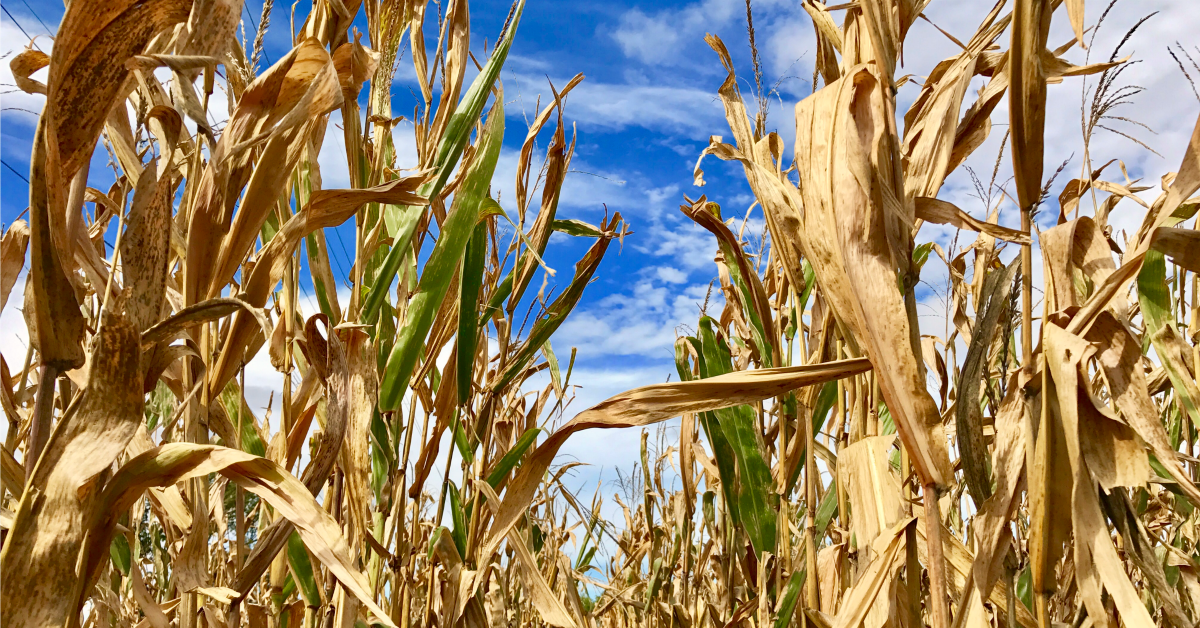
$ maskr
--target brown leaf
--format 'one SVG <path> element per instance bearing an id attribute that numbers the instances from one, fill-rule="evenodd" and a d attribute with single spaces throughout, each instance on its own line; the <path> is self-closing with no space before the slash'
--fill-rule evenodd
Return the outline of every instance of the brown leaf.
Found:
<path id="1" fill-rule="evenodd" d="M 306 324 L 307 352 L 310 364 L 326 385 L 326 418 L 325 427 L 298 484 L 314 497 L 318 495 L 325 485 L 343 448 L 350 419 L 352 375 L 349 368 L 345 345 L 335 332 L 330 331 L 328 339 L 322 337 L 317 327 L 318 320 L 327 325 L 328 321 L 323 314 L 316 314 Z M 287 518 L 278 520 L 261 534 L 249 559 L 230 584 L 244 598 L 286 543 L 294 525 L 299 528 L 302 524 Z"/>
<path id="2" fill-rule="evenodd" d="M 35 48 L 31 42 L 28 47 L 10 61 L 9 66 L 13 74 L 16 85 L 23 91 L 30 94 L 47 94 L 47 88 L 45 84 L 30 78 L 32 74 L 50 64 L 50 56 Z"/>
<path id="3" fill-rule="evenodd" d="M 1010 51 L 1011 75 L 1011 90 L 1009 96 L 1009 106 L 1013 161 L 1019 205 L 1023 211 L 1032 209 L 1039 201 L 1042 187 L 1044 129 L 1045 121 L 1046 81 L 1040 60 L 1045 47 L 1053 9 L 1047 0 L 1016 0 L 1014 11 Z"/>
<path id="4" fill-rule="evenodd" d="M 972 565 L 975 586 L 979 592 L 990 592 L 1002 573 L 1004 556 L 1012 545 L 1009 523 L 1019 505 L 1018 495 L 1024 480 L 1026 466 L 1025 399 L 1018 378 L 1015 374 L 1010 380 L 1007 394 L 1001 403 L 1000 410 L 995 420 L 996 442 L 993 452 L 992 469 L 995 480 L 995 490 L 982 506 L 971 524 L 977 541 L 975 558 Z"/>
<path id="5" fill-rule="evenodd" d="M 526 583 L 532 603 L 546 623 L 561 628 L 576 628 L 576 623 L 545 579 L 535 558 L 520 531 L 514 528 L 508 534 L 509 547 L 513 549 L 518 559 L 522 576 Z M 494 514 L 499 513 L 501 509 L 501 503 L 488 483 L 476 481 L 475 485 L 486 498 Z"/>
<path id="6" fill-rule="evenodd" d="M 171 180 L 159 181 L 156 175 L 156 163 L 152 160 L 142 172 L 131 204 L 126 230 L 121 239 L 121 253 L 124 293 L 122 300 L 131 323 L 139 330 L 146 330 L 159 321 L 162 312 L 168 268 L 172 200 L 174 189 Z"/>
<path id="7" fill-rule="evenodd" d="M 185 20 L 191 3 L 185 0 L 117 0 L 99 5 L 73 3 L 68 7 L 57 32 L 51 57 L 47 102 L 42 115 L 48 122 L 47 137 L 53 148 L 52 158 L 59 162 L 64 180 L 72 177 L 89 158 L 111 108 L 122 95 L 128 71 L 123 61 L 141 52 L 154 35 Z"/>
<path id="8" fill-rule="evenodd" d="M 867 566 L 859 580 L 846 594 L 840 609 L 833 621 L 832 628 L 857 628 L 863 625 L 870 612 L 878 605 L 891 604 L 890 599 L 879 599 L 904 564 L 905 531 L 910 525 L 914 525 L 916 520 L 910 517 L 900 521 L 877 538 L 873 544 L 875 557 Z"/>
<path id="9" fill-rule="evenodd" d="M 1125 421 L 1150 446 L 1151 450 L 1181 489 L 1194 503 L 1200 503 L 1200 494 L 1186 470 L 1182 466 L 1175 449 L 1171 447 L 1168 435 L 1148 390 L 1145 371 L 1141 368 L 1141 344 L 1129 329 L 1108 312 L 1102 312 L 1087 332 L 1087 340 L 1097 344 L 1097 357 L 1112 400 Z"/>
<path id="10" fill-rule="evenodd" d="M 951 225 L 957 228 L 985 234 L 995 238 L 1021 244 L 1028 244 L 1030 240 L 1029 236 L 1021 231 L 1000 226 L 991 222 L 981 221 L 971 216 L 951 203 L 939 199 L 926 197 L 916 197 L 915 202 L 915 218 L 931 223 Z"/>
<path id="11" fill-rule="evenodd" d="M 494 520 L 481 544 L 480 561 L 487 562 L 512 528 L 525 513 L 556 453 L 572 434 L 592 428 L 605 429 L 650 425 L 682 414 L 713 410 L 775 397 L 798 388 L 864 372 L 869 369 L 869 362 L 862 358 L 804 366 L 786 367 L 739 372 L 690 382 L 676 382 L 646 386 L 617 395 L 582 412 L 560 428 L 532 452 L 509 483 L 508 488 L 499 510 L 494 512 Z"/>
<path id="12" fill-rule="evenodd" d="M 977 509 L 991 496 L 992 479 L 986 465 L 987 449 L 983 433 L 983 419 L 980 407 L 981 387 L 987 385 L 989 356 L 997 333 L 1002 313 L 1012 316 L 1009 306 L 1009 296 L 1019 268 L 1019 260 L 1006 267 L 976 278 L 983 286 L 981 297 L 976 304 L 977 313 L 974 327 L 956 386 L 955 413 L 956 433 L 965 480 Z"/>
<path id="13" fill-rule="evenodd" d="M 1090 616 L 1107 617 L 1107 611 L 1100 594 L 1102 586 L 1112 596 L 1124 625 L 1148 628 L 1155 625 L 1128 576 L 1114 545 L 1099 504 L 1098 489 L 1080 441 L 1082 434 L 1097 427 L 1093 423 L 1083 424 L 1086 414 L 1079 413 L 1080 367 L 1094 350 L 1083 340 L 1053 325 L 1044 327 L 1043 338 L 1052 389 L 1043 391 L 1044 395 L 1057 394 L 1056 412 L 1063 426 L 1068 454 L 1073 476 L 1072 507 L 1075 539 L 1074 556 L 1079 593 Z"/>
<path id="14" fill-rule="evenodd" d="M 838 451 L 837 470 L 846 492 L 846 498 L 854 514 L 849 523 L 857 541 L 864 560 L 873 560 L 874 552 L 869 550 L 877 538 L 887 533 L 902 517 L 900 481 L 892 474 L 888 456 L 897 437 L 893 435 L 866 437 Z"/>
<path id="15" fill-rule="evenodd" d="M 908 197 L 936 197 L 954 161 L 953 154 L 956 143 L 959 115 L 968 86 L 976 74 L 978 57 L 997 39 L 1008 25 L 1008 18 L 997 20 L 1002 6 L 999 2 L 987 16 L 963 52 L 938 64 L 925 82 L 919 95 L 905 116 L 905 134 L 903 147 L 905 179 L 904 190 Z"/>
<path id="16" fill-rule="evenodd" d="M 940 416 L 925 384 L 924 370 L 920 363 L 915 311 L 906 306 L 908 299 L 899 283 L 908 281 L 911 249 L 912 208 L 905 209 L 895 129 L 888 121 L 888 105 L 881 82 L 866 65 L 847 71 L 846 76 L 797 105 L 797 138 L 796 159 L 805 199 L 806 224 L 821 220 L 836 226 L 837 253 L 810 257 L 821 286 L 831 295 L 827 278 L 845 274 L 842 302 L 833 304 L 854 338 L 863 344 L 873 364 L 889 366 L 878 371 L 880 389 L 922 481 L 946 487 L 951 477 L 949 456 Z"/>
<path id="17" fill-rule="evenodd" d="M 31 236 L 30 269 L 26 288 L 27 302 L 32 303 L 32 308 L 27 308 L 26 318 L 37 323 L 30 326 L 30 337 L 40 355 L 41 363 L 61 370 L 77 369 L 84 364 L 84 323 L 75 289 L 63 264 L 70 251 L 61 249 L 56 240 L 66 241 L 64 226 L 53 221 L 52 216 L 61 215 L 64 200 L 60 188 L 62 181 L 53 154 L 46 116 L 44 112 L 35 134 L 30 164 L 30 226 Z M 56 228 L 60 232 L 58 238 L 54 236 Z"/>
<path id="18" fill-rule="evenodd" d="M 4 308 L 20 273 L 23 268 L 30 238 L 30 232 L 28 224 L 22 220 L 15 220 L 4 234 L 0 244 L 0 311 Z"/>
<path id="19" fill-rule="evenodd" d="M 276 510 L 283 519 L 293 525 L 310 551 L 348 591 L 355 595 L 373 614 L 376 622 L 395 628 L 387 613 L 374 603 L 371 588 L 365 576 L 351 564 L 349 548 L 338 524 L 316 501 L 302 482 L 270 461 L 234 449 L 188 443 L 170 443 L 148 451 L 131 460 L 118 471 L 104 493 L 102 516 L 96 521 L 98 537 L 108 539 L 116 523 L 115 515 L 128 509 L 144 490 L 153 486 L 167 486 L 190 478 L 201 477 L 211 473 L 221 473 L 246 490 L 259 496 Z"/>
<path id="20" fill-rule="evenodd" d="M 76 571 L 77 558 L 88 561 L 87 551 L 81 556 L 90 521 L 99 506 L 98 492 L 106 477 L 105 473 L 120 455 L 142 421 L 143 398 L 139 364 L 139 335 L 129 322 L 114 314 L 101 326 L 93 353 L 88 384 L 80 399 L 56 427 L 26 487 L 0 559 L 7 573 L 37 573 L 37 578 L 5 578 L 0 586 L 0 616 L 6 625 L 66 625 L 79 613 L 88 594 L 87 578 L 80 578 Z"/>

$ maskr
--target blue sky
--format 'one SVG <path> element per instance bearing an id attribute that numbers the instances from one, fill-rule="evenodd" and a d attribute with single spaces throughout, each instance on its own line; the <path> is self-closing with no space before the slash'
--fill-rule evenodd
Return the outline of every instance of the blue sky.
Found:
<path id="1" fill-rule="evenodd" d="M 708 158 L 704 166 L 708 187 L 694 188 L 691 169 L 710 135 L 729 135 L 716 93 L 725 73 L 702 37 L 709 31 L 720 36 L 732 52 L 746 97 L 753 89 L 744 0 L 707 0 L 676 2 L 559 2 L 530 0 L 503 75 L 507 116 L 505 147 L 493 187 L 509 210 L 516 155 L 540 93 L 543 104 L 550 95 L 548 80 L 560 88 L 578 71 L 587 77 L 566 100 L 566 119 L 579 132 L 576 152 L 558 215 L 598 223 L 605 210 L 622 212 L 635 233 L 610 251 L 576 313 L 553 340 L 556 353 L 564 361 L 574 346 L 580 351 L 572 382 L 582 386 L 567 416 L 622 390 L 665 380 L 673 372 L 672 347 L 678 326 L 693 325 L 714 273 L 714 240 L 677 211 L 685 193 L 694 198 L 703 193 L 723 206 L 725 217 L 749 215 L 746 230 L 757 241 L 764 225 L 739 168 Z M 1159 150 L 1159 157 L 1116 135 L 1103 133 L 1092 145 L 1093 164 L 1121 157 L 1132 179 L 1146 175 L 1152 199 L 1161 174 L 1177 167 L 1200 104 L 1166 47 L 1179 40 L 1192 51 L 1200 18 L 1185 2 L 1125 0 L 1113 10 L 1098 39 L 1093 56 L 1106 58 L 1125 30 L 1142 14 L 1161 9 L 1130 41 L 1125 52 L 1143 61 L 1126 75 L 1130 81 L 1146 88 L 1129 111 L 1158 134 L 1136 133 Z M 812 88 L 812 25 L 797 1 L 754 2 L 756 33 L 770 105 L 768 126 L 779 132 L 791 154 L 793 108 Z M 25 175 L 35 118 L 42 97 L 13 92 L 6 62 L 0 73 L 0 155 L 8 167 L 0 168 L 0 216 L 6 228 L 27 206 Z M 1082 152 L 1079 124 L 1080 78 L 1050 88 L 1046 165 L 1048 172 L 1071 157 L 1052 194 L 1080 172 Z M 6 0 L 0 23 L 0 47 L 10 55 L 28 43 L 24 34 L 44 33 L 62 17 L 59 0 Z M 638 432 L 628 431 L 583 436 L 565 446 L 563 454 L 610 470 L 613 464 L 628 466 L 636 459 Z M 900 72 L 918 80 L 958 47 L 923 20 L 911 32 Z M 923 333 L 944 337 L 945 266 L 933 260 L 925 269 L 920 294 Z M 925 14 L 941 27 L 961 37 L 969 36 L 992 2 L 933 2 Z M 484 39 L 493 42 L 509 9 L 506 2 L 473 2 L 471 7 L 472 49 L 479 57 Z M 545 259 L 558 273 L 550 283 L 564 286 L 587 244 L 556 234 Z M 10 365 L 23 361 L 24 347 L 16 292 L 2 315 L 0 347 Z M 321 158 L 325 188 L 344 187 L 347 181 L 339 131 L 332 123 Z M 267 38 L 266 58 L 276 61 L 288 48 L 290 3 L 276 1 Z M 949 178 L 941 196 L 980 218 L 986 214 L 964 170 Z M 395 76 L 393 114 L 411 116 L 416 88 L 407 52 Z M 993 117 L 997 130 L 968 163 L 986 179 L 992 168 L 1008 113 L 1002 104 Z M 345 277 L 349 263 L 342 246 L 354 241 L 349 230 L 328 233 L 335 275 Z M 268 365 L 256 371 L 249 388 L 262 407 L 278 381 Z M 1112 216 L 1115 227 L 1133 233 L 1144 214 L 1138 206 L 1125 201 Z M 105 190 L 113 179 L 102 147 L 92 162 L 92 186 Z M 935 240 L 948 249 L 955 233 L 932 226 L 923 229 L 917 241 Z M 1064 15 L 1059 14 L 1052 29 L 1051 46 L 1070 40 Z M 251 37 L 261 9 L 261 0 L 247 0 L 246 27 Z M 912 82 L 898 95 L 901 113 L 920 89 Z M 411 145 L 411 125 L 399 125 L 396 140 Z M 1002 224 L 1013 225 L 1017 216 L 1010 203 L 1002 209 Z M 224 101 L 217 98 L 211 122 L 222 122 Z M 1086 22 L 1092 25 L 1102 6 L 1091 1 Z M 997 182 L 1007 182 L 1012 167 L 1003 161 Z M 1115 163 L 1106 173 L 1108 180 L 1124 182 Z M 1076 47 L 1066 57 L 1082 63 L 1085 53 Z M 1052 201 L 1042 219 L 1052 221 L 1057 210 Z M 594 486 L 595 471 L 579 477 Z M 976 78 L 967 102 L 984 82 Z M 958 245 L 968 245 L 974 236 L 963 234 Z"/>

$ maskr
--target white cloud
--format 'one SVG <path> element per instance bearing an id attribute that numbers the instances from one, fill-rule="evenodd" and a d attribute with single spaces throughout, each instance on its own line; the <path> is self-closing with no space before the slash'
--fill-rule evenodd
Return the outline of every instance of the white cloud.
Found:
<path id="1" fill-rule="evenodd" d="M 674 365 L 668 361 L 658 365 L 617 370 L 598 368 L 576 368 L 571 379 L 580 386 L 574 390 L 575 397 L 566 416 L 579 412 L 622 392 L 645 385 L 677 380 Z M 569 439 L 559 455 L 597 466 L 629 466 L 637 457 L 641 430 L 618 429 L 582 433 L 577 439 Z M 603 439 L 604 447 L 596 447 L 597 439 Z"/>
<path id="2" fill-rule="evenodd" d="M 673 265 L 689 271 L 701 270 L 712 271 L 715 278 L 715 269 L 713 259 L 717 247 L 714 236 L 693 222 L 680 220 L 660 229 L 653 229 L 646 239 L 633 245 L 641 253 L 671 258 Z"/>
<path id="3" fill-rule="evenodd" d="M 706 30 L 722 25 L 738 14 L 741 4 L 733 0 L 704 0 L 678 9 L 668 9 L 649 15 L 638 8 L 634 8 L 621 15 L 619 27 L 611 34 L 626 56 L 650 65 L 676 65 L 685 61 L 685 46 L 698 42 Z"/>
<path id="4" fill-rule="evenodd" d="M 663 81 L 646 82 L 635 77 L 632 83 L 604 83 L 585 78 L 567 97 L 566 109 L 569 120 L 578 122 L 582 130 L 613 132 L 633 127 L 664 133 L 703 139 L 712 134 L 720 134 L 724 124 L 724 113 L 713 88 L 675 86 Z M 520 101 L 531 109 L 524 113 L 530 116 L 537 94 L 543 94 L 543 107 L 550 91 L 544 74 L 506 72 L 503 79 L 521 94 Z M 554 85 L 560 89 L 570 79 L 554 78 Z M 509 116 L 523 115 L 520 106 L 509 109 Z"/>
<path id="5" fill-rule="evenodd" d="M 650 359 L 668 360 L 672 357 L 677 328 L 694 327 L 708 292 L 708 282 L 688 285 L 675 282 L 664 282 L 652 268 L 647 277 L 634 281 L 629 289 L 604 296 L 594 304 L 575 310 L 555 335 L 555 342 L 579 348 L 580 355 L 590 359 L 598 359 L 610 356 L 639 356 Z M 720 289 L 714 289 L 709 302 L 709 313 L 720 312 Z M 618 361 L 618 370 L 625 367 Z"/>
<path id="6" fill-rule="evenodd" d="M 660 281 L 671 284 L 678 284 L 686 282 L 687 278 L 687 274 L 680 270 L 670 266 L 659 266 L 654 269 L 655 274 Z"/>
<path id="7" fill-rule="evenodd" d="M 331 114 L 326 128 L 324 137 L 318 157 L 321 179 L 321 188 L 326 189 L 350 188 L 350 179 L 340 110 Z"/>
<path id="8" fill-rule="evenodd" d="M 764 54 L 766 65 L 765 70 L 779 78 L 787 77 L 781 88 L 796 88 L 802 85 L 802 95 L 807 95 L 811 90 L 811 75 L 815 60 L 815 38 L 811 20 L 802 10 L 788 15 L 780 16 L 766 24 Z M 790 80 L 792 76 L 801 80 Z"/>

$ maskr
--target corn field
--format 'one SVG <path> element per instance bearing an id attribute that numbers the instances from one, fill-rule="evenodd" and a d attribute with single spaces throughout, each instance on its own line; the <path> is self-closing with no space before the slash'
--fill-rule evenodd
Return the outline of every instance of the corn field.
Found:
<path id="1" fill-rule="evenodd" d="M 713 237 L 719 305 L 676 338 L 674 380 L 633 389 L 586 409 L 571 406 L 574 354 L 562 361 L 549 343 L 633 229 L 618 212 L 585 221 L 556 216 L 576 145 L 568 104 L 581 75 L 558 87 L 527 123 L 515 179 L 514 216 L 491 191 L 508 119 L 501 75 L 527 7 L 517 0 L 503 23 L 471 23 L 467 0 L 314 0 L 287 28 L 293 48 L 272 64 L 261 59 L 270 1 L 254 38 L 245 34 L 242 0 L 71 0 L 47 54 L 32 46 L 8 60 L 20 91 L 45 95 L 30 156 L 28 212 L 3 232 L 0 308 L 21 308 L 31 344 L 26 355 L 0 355 L 0 396 L 7 425 L 1 456 L 0 620 L 5 626 L 533 628 L 779 628 L 1193 626 L 1200 620 L 1200 497 L 1196 441 L 1200 426 L 1200 241 L 1195 226 L 1200 186 L 1200 124 L 1178 168 L 1155 181 L 1132 180 L 1087 153 L 1091 137 L 1119 119 L 1135 88 L 1122 82 L 1127 56 L 1076 66 L 1063 55 L 1093 42 L 1108 9 L 1078 0 L 999 0 L 975 31 L 949 34 L 961 51 L 932 67 L 903 67 L 906 37 L 929 0 L 864 0 L 836 6 L 801 0 L 816 37 L 814 91 L 795 106 L 793 147 L 769 129 L 763 91 L 745 98 L 730 49 L 709 34 L 728 129 L 697 156 L 694 187 L 716 161 L 739 164 L 769 233 L 762 243 L 698 191 L 678 199 L 680 212 Z M 572 492 L 555 457 L 565 442 L 615 428 L 646 428 L 679 418 L 679 431 L 647 430 L 619 494 Z M 1048 193 L 1059 172 L 1045 162 L 1047 90 L 1083 84 L 1083 165 L 1055 199 Z M 1004 135 L 995 163 L 1011 162 L 1013 180 L 981 182 L 985 219 L 937 197 L 944 183 L 993 134 Z M 949 268 L 948 331 L 921 329 L 915 290 L 932 255 Z M 333 113 L 340 114 L 350 186 L 325 190 L 317 160 Z M 246 363 L 265 351 L 283 387 L 265 415 L 246 404 Z M 572 272 L 556 277 L 542 259 L 553 233 L 588 243 Z M 355 233 L 349 277 L 334 276 L 325 233 L 345 223 Z M 411 71 L 419 90 L 415 111 L 393 111 L 393 76 Z M 116 182 L 106 191 L 88 185 L 93 153 L 108 150 Z M 944 250 L 920 231 L 928 223 L 956 228 L 971 244 Z M 1108 221 L 1114 211 L 1145 213 L 1139 230 L 1117 237 Z M 227 123 L 209 125 L 214 94 L 227 96 Z M 1070 24 L 1073 40 L 1047 42 L 1052 18 Z M 392 129 L 407 118 L 416 146 L 397 147 Z M 916 101 L 899 112 L 896 89 L 919 83 Z M 297 299 L 310 285 L 320 311 L 305 317 Z M 624 521 L 602 519 L 605 499 L 616 500 Z M 1021 215 L 1020 229 L 1000 225 L 1002 206 Z M 497 36 L 472 48 L 472 29 Z M 8 300 L 20 277 L 25 303 Z"/>

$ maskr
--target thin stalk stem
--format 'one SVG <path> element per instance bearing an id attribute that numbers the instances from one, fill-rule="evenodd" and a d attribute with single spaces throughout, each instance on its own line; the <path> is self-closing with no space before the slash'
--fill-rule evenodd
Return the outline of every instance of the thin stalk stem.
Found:
<path id="1" fill-rule="evenodd" d="M 245 552 L 245 502 L 244 489 L 239 485 L 235 485 L 235 532 L 236 536 L 235 551 L 235 563 L 239 571 L 243 567 Z M 239 392 L 240 396 L 235 437 L 237 449 L 243 450 L 243 415 L 247 406 L 245 398 L 245 365 L 244 360 L 240 372 L 240 387 Z"/>
<path id="2" fill-rule="evenodd" d="M 805 424 L 806 451 L 805 456 L 805 491 L 806 513 L 805 548 L 806 582 L 806 607 L 819 610 L 819 580 L 817 576 L 816 537 L 817 524 L 816 520 L 817 512 L 816 482 L 818 481 L 815 457 L 815 442 L 813 424 L 810 412 L 806 411 L 807 418 Z"/>
<path id="3" fill-rule="evenodd" d="M 28 436 L 29 446 L 25 461 L 25 469 L 27 482 L 31 480 L 38 460 L 48 441 L 52 427 L 54 398 L 58 368 L 53 365 L 43 363 L 39 369 L 39 385 L 36 393 L 34 405 L 33 418 Z"/>
<path id="4" fill-rule="evenodd" d="M 934 483 L 930 482 L 923 485 L 924 511 L 928 557 L 928 569 L 930 584 L 930 595 L 929 602 L 932 628 L 950 628 L 949 595 L 946 578 L 945 561 L 943 551 L 943 534 L 937 499 L 937 489 Z"/>
<path id="5" fill-rule="evenodd" d="M 1031 244 L 1023 244 L 1020 252 L 1022 280 L 1022 366 L 1027 369 L 1032 368 L 1033 341 L 1032 336 L 1032 310 L 1033 306 L 1032 287 L 1032 261 Z M 1032 237 L 1032 224 L 1031 209 L 1027 207 L 1021 210 L 1021 231 Z"/>

